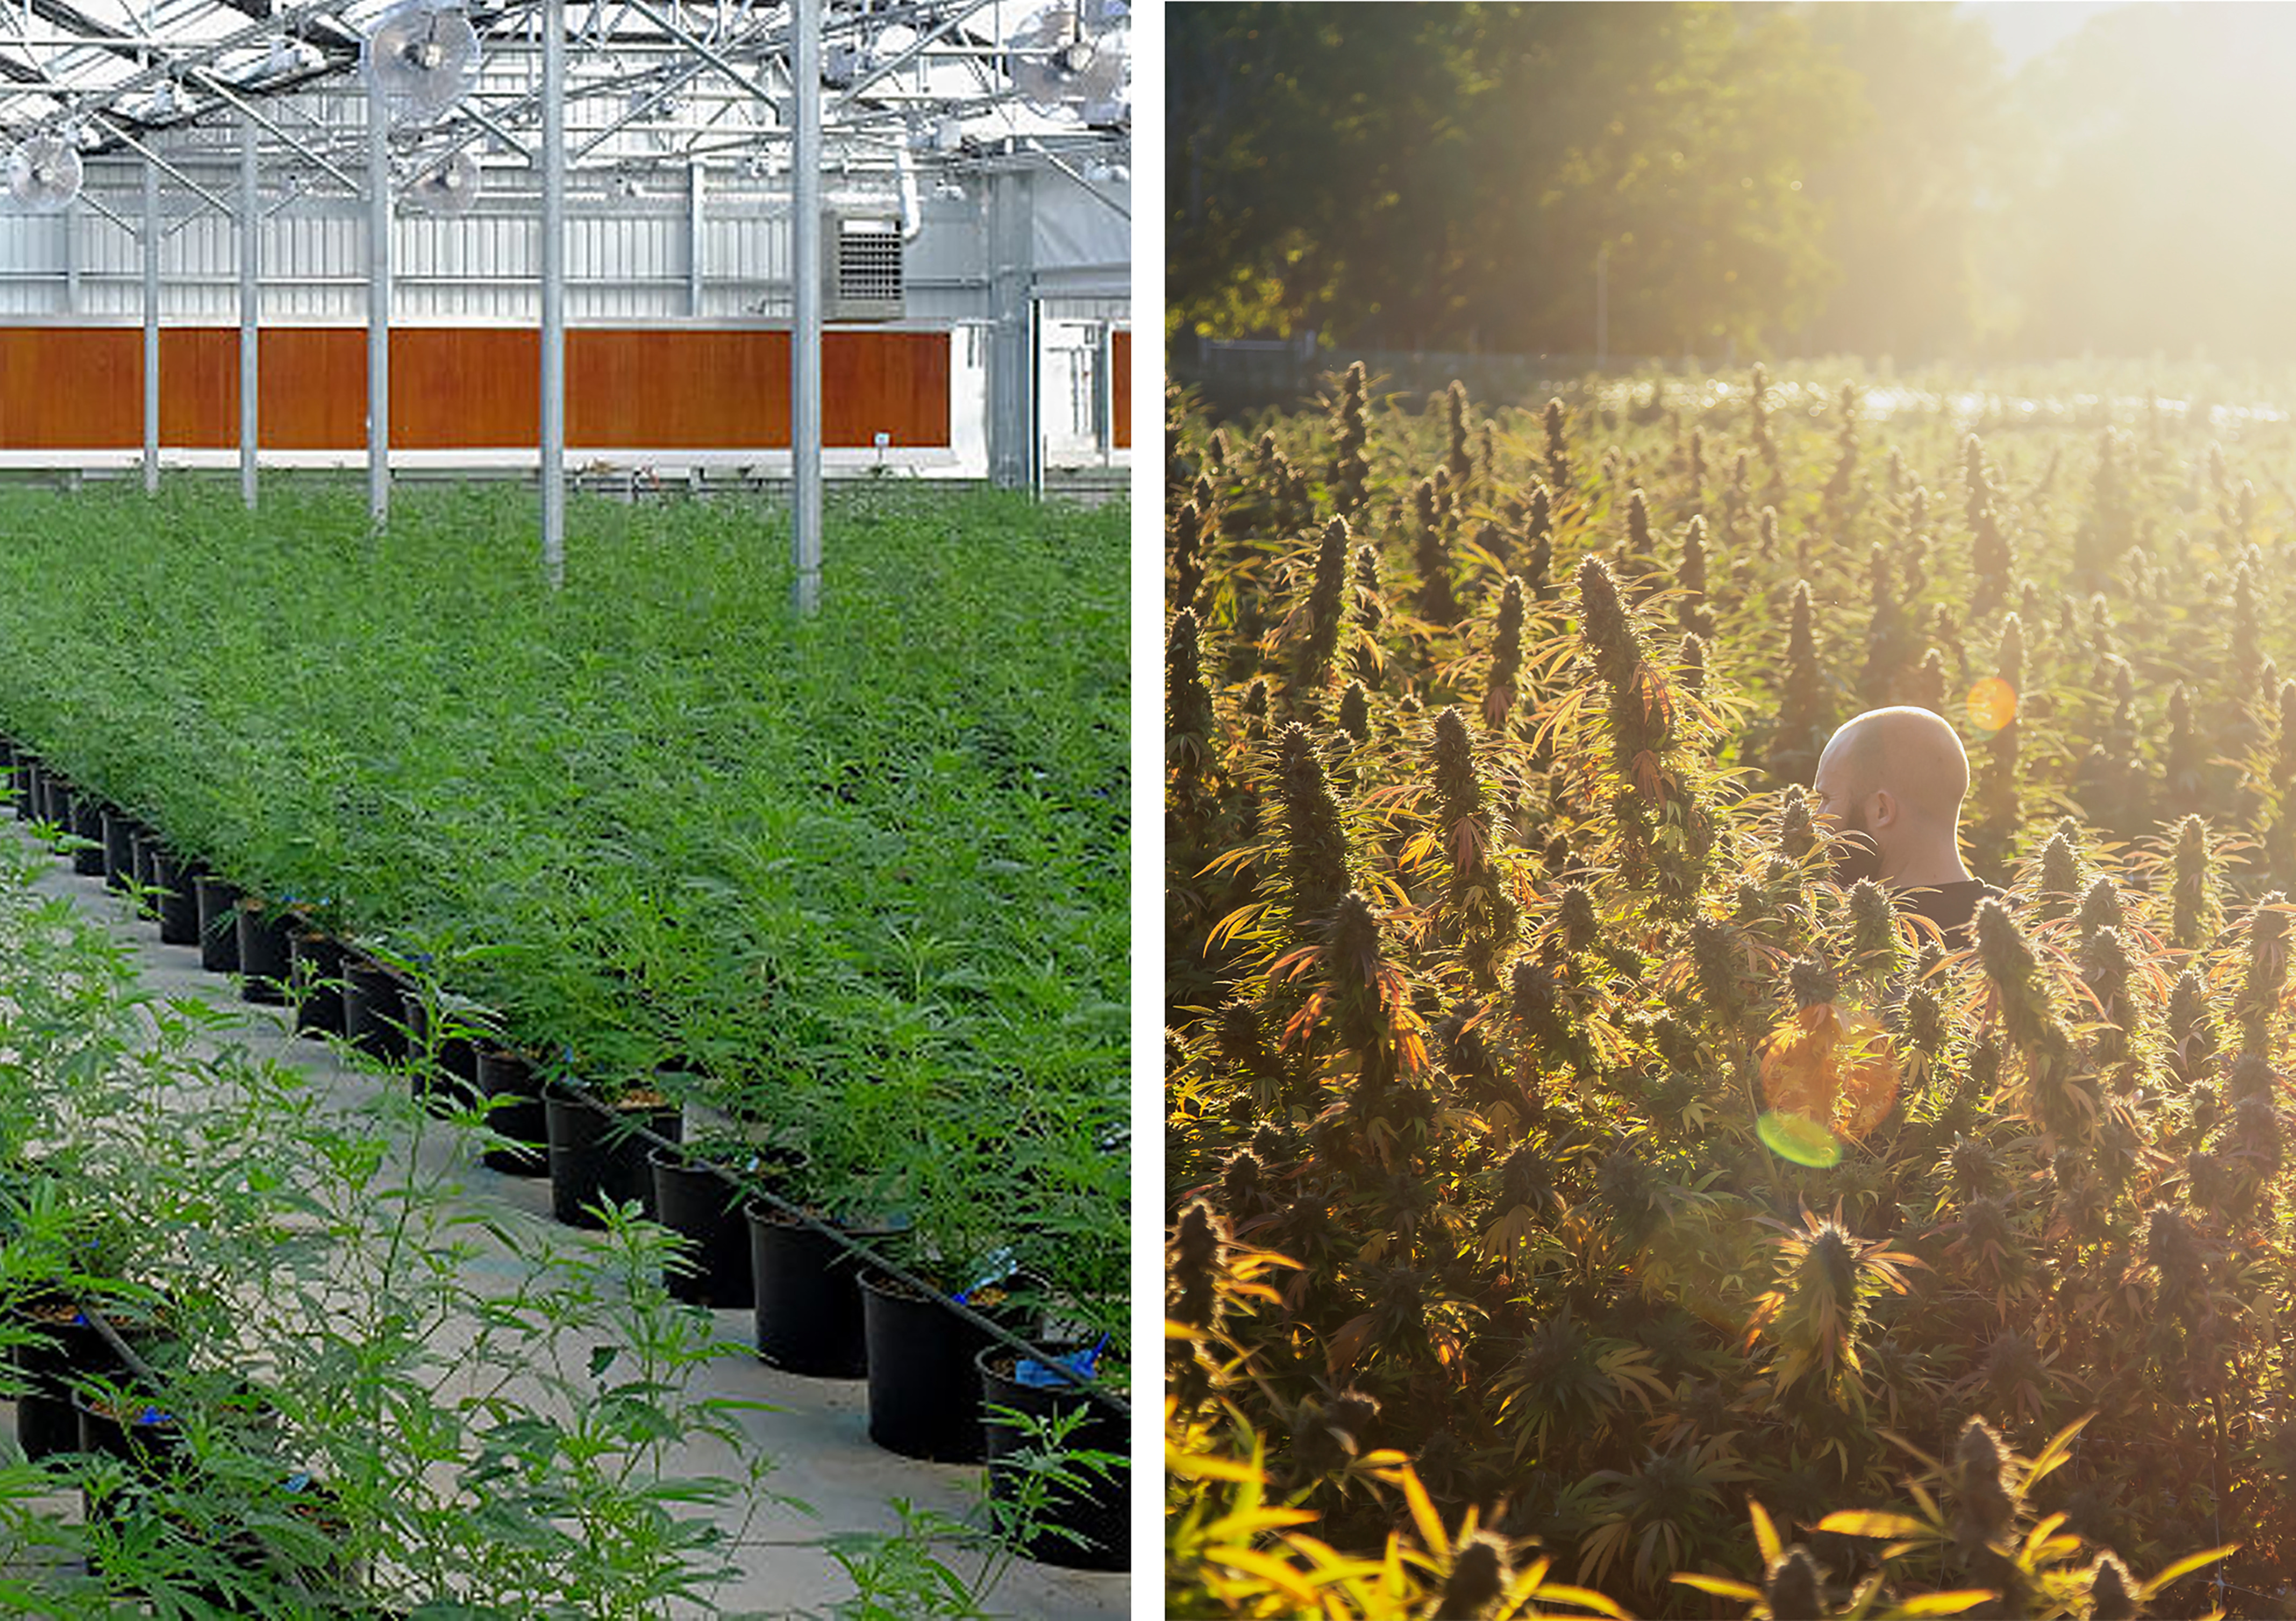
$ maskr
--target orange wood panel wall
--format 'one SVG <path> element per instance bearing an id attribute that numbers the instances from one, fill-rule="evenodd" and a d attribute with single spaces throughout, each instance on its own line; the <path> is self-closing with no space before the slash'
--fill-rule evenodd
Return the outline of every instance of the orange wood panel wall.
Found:
<path id="1" fill-rule="evenodd" d="M 141 444 L 142 333 L 130 328 L 45 327 L 0 329 L 0 445 L 9 448 L 47 449 L 125 448 Z"/>
<path id="2" fill-rule="evenodd" d="M 1114 443 L 1117 448 L 1130 448 L 1132 444 L 1131 399 L 1132 334 L 1128 330 L 1119 330 L 1111 334 L 1111 374 L 1113 430 Z"/>
<path id="3" fill-rule="evenodd" d="M 788 446 L 789 335 L 780 332 L 583 329 L 568 333 L 569 445 L 578 449 L 749 449 Z M 512 448 L 537 442 L 538 334 L 531 329 L 406 327 L 391 333 L 391 442 L 404 449 Z M 141 443 L 142 332 L 135 327 L 0 327 L 0 449 L 123 449 Z M 824 341 L 824 440 L 832 447 L 868 448 L 883 431 L 896 448 L 949 446 L 950 336 L 944 332 L 830 332 Z M 275 449 L 356 449 L 365 443 L 365 335 L 360 328 L 266 327 L 260 335 L 261 443 Z M 161 332 L 161 440 L 168 447 L 226 449 L 237 443 L 238 374 L 236 328 L 169 327 Z"/>

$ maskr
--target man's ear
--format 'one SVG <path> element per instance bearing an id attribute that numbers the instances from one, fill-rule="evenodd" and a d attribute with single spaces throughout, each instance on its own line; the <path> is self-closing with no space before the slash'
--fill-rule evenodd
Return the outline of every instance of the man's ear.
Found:
<path id="1" fill-rule="evenodd" d="M 1868 826 L 1877 829 L 1892 827 L 1899 818 L 1900 805 L 1893 794 L 1886 790 L 1876 790 L 1873 797 Z"/>

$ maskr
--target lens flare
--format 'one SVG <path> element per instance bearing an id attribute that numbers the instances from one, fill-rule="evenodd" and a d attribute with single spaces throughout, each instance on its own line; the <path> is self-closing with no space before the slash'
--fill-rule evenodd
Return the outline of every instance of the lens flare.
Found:
<path id="1" fill-rule="evenodd" d="M 1843 1152 L 1841 1141 L 1825 1126 L 1800 1114 L 1773 1110 L 1761 1115 L 1756 1122 L 1757 1136 L 1773 1153 L 1792 1163 L 1812 1168 L 1829 1168 L 1839 1163 Z"/>
<path id="2" fill-rule="evenodd" d="M 1988 677 L 1978 682 L 1970 691 L 1967 700 L 1967 712 L 1972 725 L 1987 732 L 1997 732 L 2015 719 L 2019 695 L 2008 682 L 1997 677 Z"/>

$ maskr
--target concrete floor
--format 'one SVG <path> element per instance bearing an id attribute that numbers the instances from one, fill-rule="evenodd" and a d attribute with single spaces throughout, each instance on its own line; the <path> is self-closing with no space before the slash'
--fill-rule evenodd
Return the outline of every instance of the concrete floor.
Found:
<path id="1" fill-rule="evenodd" d="M 726 1352 L 701 1365 L 688 1393 L 769 1403 L 773 1410 L 740 1415 L 750 1445 L 776 1461 L 768 1488 L 809 1505 L 811 1518 L 773 1502 L 729 1504 L 718 1518 L 741 1537 L 741 1577 L 714 1596 L 718 1613 L 778 1617 L 822 1613 L 853 1592 L 851 1583 L 819 1543 L 830 1531 L 896 1531 L 895 1498 L 961 1518 L 973 1507 L 981 1472 L 977 1467 L 924 1463 L 884 1452 L 866 1438 L 866 1383 L 810 1378 L 782 1373 L 754 1356 L 752 1314 L 736 1309 L 710 1313 Z M 290 1014 L 238 1001 L 229 980 L 201 971 L 196 949 L 162 945 L 154 924 L 132 917 L 125 901 L 58 860 L 37 884 L 41 893 L 63 896 L 133 949 L 147 990 L 160 997 L 197 999 L 231 1016 L 213 1041 L 301 1069 L 347 1106 L 373 1098 L 387 1078 L 344 1063 L 328 1044 L 293 1036 Z M 989 1614 L 1081 1621 L 1129 1612 L 1130 1576 L 1072 1571 L 1016 1560 L 984 1601 Z M 466 1201 L 546 1246 L 574 1246 L 595 1241 L 550 1219 L 548 1179 L 508 1176 L 486 1169 L 445 1133 L 426 1133 L 422 1156 L 453 1156 Z M 670 1465 L 683 1473 L 737 1473 L 723 1449 L 706 1442 Z M 512 1270 L 504 1255 L 474 1259 L 470 1274 L 478 1285 L 508 1287 Z M 972 1576 L 979 1557 L 951 1545 L 936 1550 L 960 1575 Z M 0 810 L 4 835 L 28 840 L 24 827 Z"/>

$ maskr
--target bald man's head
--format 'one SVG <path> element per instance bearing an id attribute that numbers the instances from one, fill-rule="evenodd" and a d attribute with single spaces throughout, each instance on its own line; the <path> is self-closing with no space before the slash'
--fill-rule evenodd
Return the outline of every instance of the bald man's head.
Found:
<path id="1" fill-rule="evenodd" d="M 1959 813 L 1970 782 L 1966 754 L 1954 728 L 1931 710 L 1903 706 L 1870 711 L 1839 728 L 1821 756 L 1814 782 L 1821 812 L 1846 829 L 1864 833 L 1875 846 L 1872 876 L 1898 882 L 1915 867 L 1928 872 L 1941 852 L 1956 852 Z"/>

